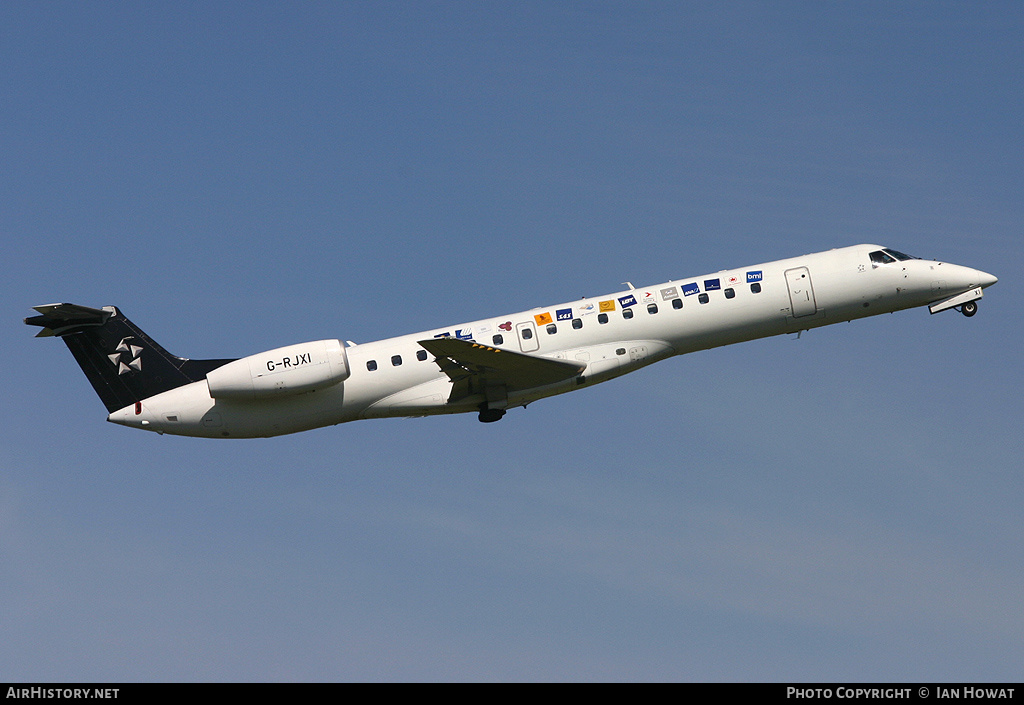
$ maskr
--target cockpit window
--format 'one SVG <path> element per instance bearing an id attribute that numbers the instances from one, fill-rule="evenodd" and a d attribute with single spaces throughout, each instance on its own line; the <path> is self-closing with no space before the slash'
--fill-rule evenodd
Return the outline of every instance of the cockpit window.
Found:
<path id="1" fill-rule="evenodd" d="M 901 261 L 916 259 L 916 258 L 898 251 L 886 247 L 885 249 L 871 252 L 869 256 L 873 267 L 877 267 L 881 265 Z"/>
<path id="2" fill-rule="evenodd" d="M 897 260 L 903 261 L 907 260 L 918 259 L 918 258 L 911 256 L 889 248 L 885 248 L 884 252 L 892 256 Z"/>

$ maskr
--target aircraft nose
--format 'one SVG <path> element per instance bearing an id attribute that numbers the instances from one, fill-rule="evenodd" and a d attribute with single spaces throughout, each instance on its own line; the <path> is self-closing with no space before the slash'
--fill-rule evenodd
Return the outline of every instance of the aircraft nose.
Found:
<path id="1" fill-rule="evenodd" d="M 998 278 L 991 274 L 979 270 L 975 270 L 978 278 L 978 285 L 983 288 L 991 286 L 997 282 Z"/>

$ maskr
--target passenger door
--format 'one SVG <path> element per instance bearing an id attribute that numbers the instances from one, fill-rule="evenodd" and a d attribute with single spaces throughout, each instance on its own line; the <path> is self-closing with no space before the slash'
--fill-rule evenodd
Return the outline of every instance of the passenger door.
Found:
<path id="1" fill-rule="evenodd" d="M 789 291 L 791 303 L 791 309 L 793 317 L 798 317 L 811 315 L 817 312 L 815 299 L 808 268 L 800 267 L 786 270 L 785 275 Z"/>

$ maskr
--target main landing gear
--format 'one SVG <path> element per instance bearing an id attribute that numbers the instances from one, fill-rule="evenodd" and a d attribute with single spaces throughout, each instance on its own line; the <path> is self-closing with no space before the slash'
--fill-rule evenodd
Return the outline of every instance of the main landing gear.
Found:
<path id="1" fill-rule="evenodd" d="M 506 413 L 504 409 L 490 409 L 486 408 L 486 404 L 482 404 L 480 410 L 478 418 L 480 422 L 487 423 L 491 423 L 500 420 Z"/>
<path id="2" fill-rule="evenodd" d="M 978 309 L 978 305 L 976 301 L 971 301 L 963 304 L 960 308 L 961 313 L 966 317 L 972 317 L 977 313 Z"/>

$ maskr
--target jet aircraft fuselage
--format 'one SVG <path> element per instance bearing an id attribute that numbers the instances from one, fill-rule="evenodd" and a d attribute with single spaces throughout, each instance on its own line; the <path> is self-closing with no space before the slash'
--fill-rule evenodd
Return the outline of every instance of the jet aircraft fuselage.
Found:
<path id="1" fill-rule="evenodd" d="M 860 245 L 657 284 L 357 345 L 331 339 L 289 346 L 235 360 L 188 360 L 170 355 L 112 307 L 97 310 L 65 303 L 36 307 L 41 315 L 25 321 L 65 340 L 108 408 L 110 422 L 163 433 L 218 439 L 275 436 L 361 419 L 478 412 L 481 421 L 498 421 L 507 410 L 553 395 L 589 387 L 672 356 L 927 305 L 933 313 L 952 308 L 973 316 L 983 289 L 997 282 L 994 276 L 969 267 L 914 258 L 876 245 Z"/>

